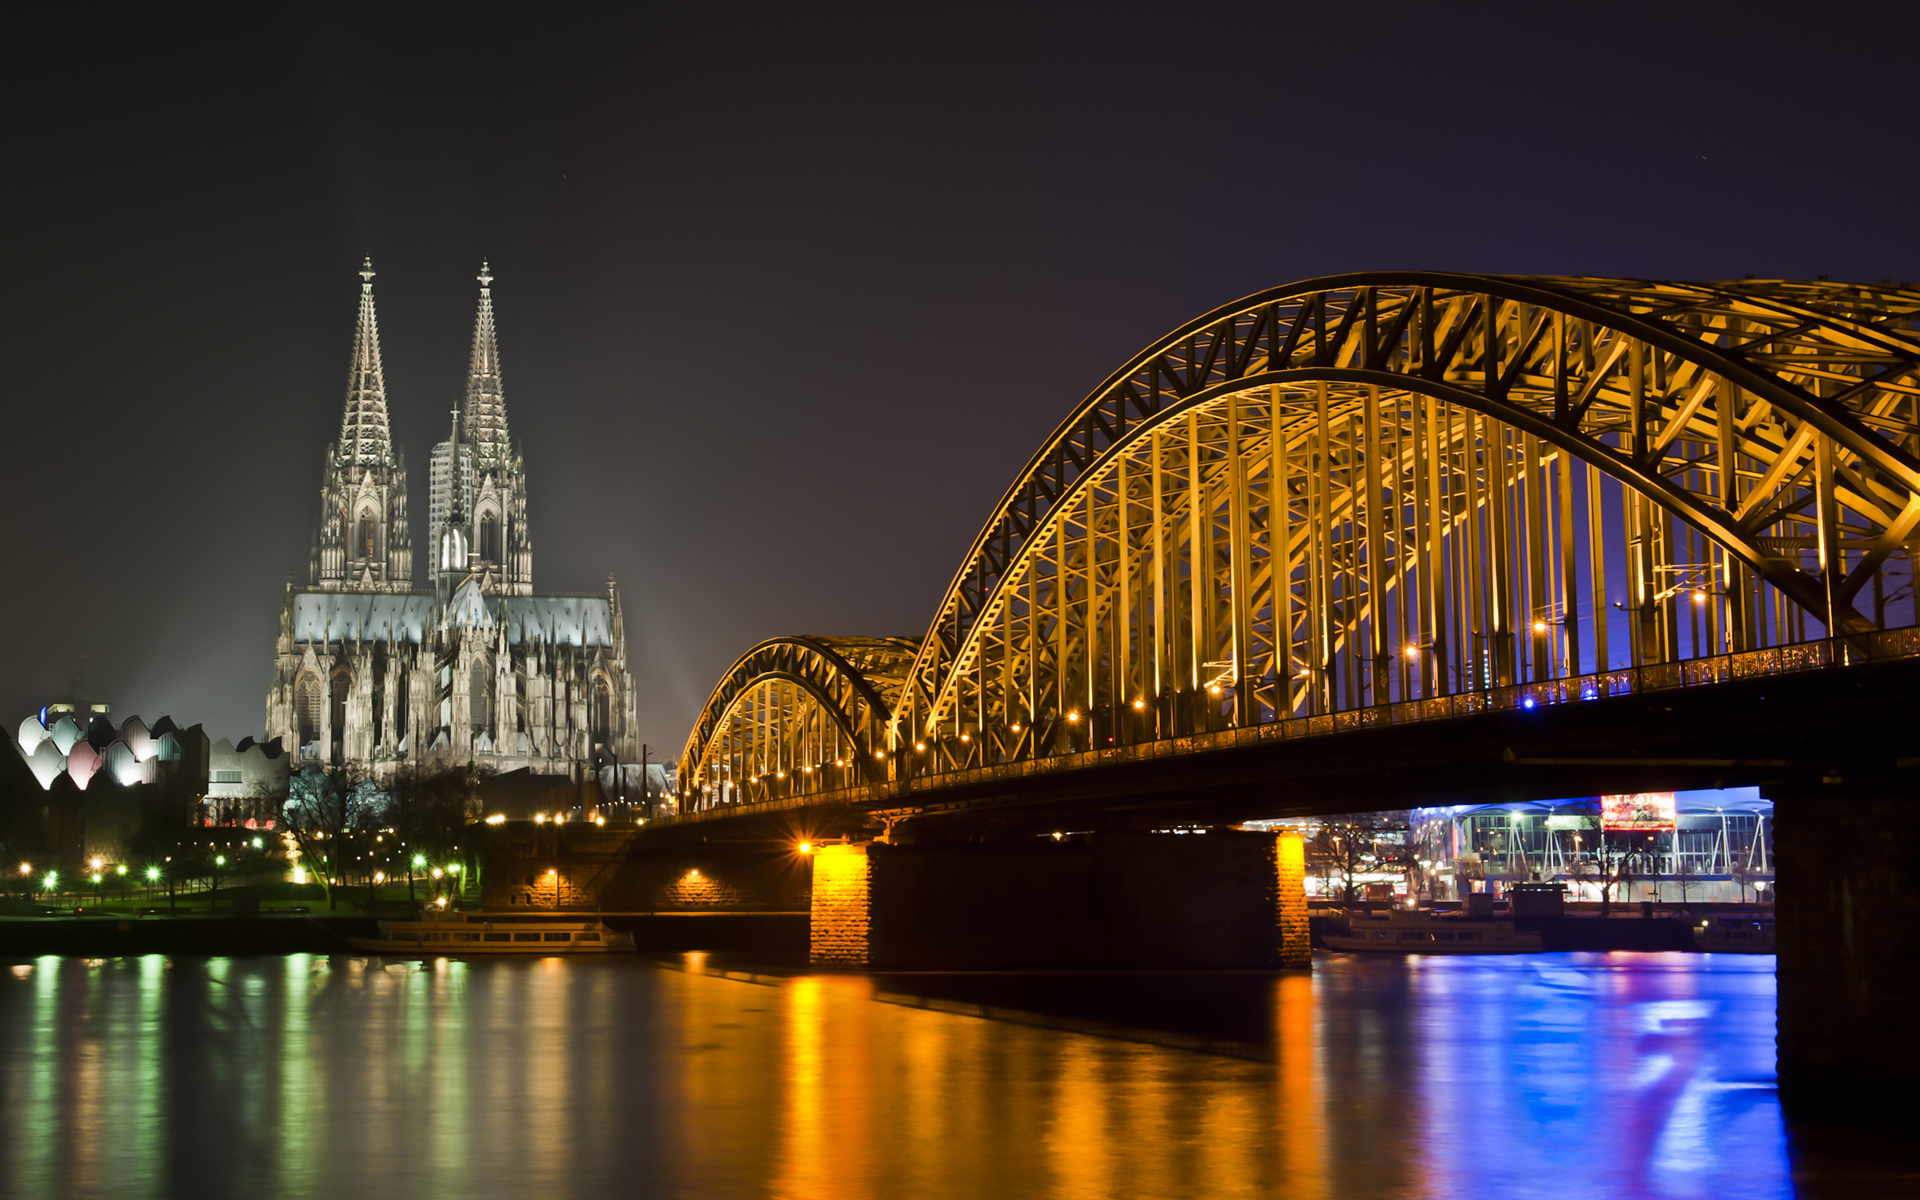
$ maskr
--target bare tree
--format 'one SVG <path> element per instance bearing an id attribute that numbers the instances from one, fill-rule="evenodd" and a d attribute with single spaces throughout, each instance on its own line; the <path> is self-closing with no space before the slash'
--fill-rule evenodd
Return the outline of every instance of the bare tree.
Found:
<path id="1" fill-rule="evenodd" d="M 347 768 L 311 764 L 292 777 L 284 810 L 284 826 L 309 869 L 321 885 L 330 909 L 338 906 L 334 882 L 342 877 L 348 832 L 374 825 L 384 816 L 387 803 L 385 793 L 364 773 Z"/>
<path id="2" fill-rule="evenodd" d="M 392 822 L 408 849 L 409 898 L 412 899 L 412 858 L 417 851 L 430 863 L 444 863 L 461 848 L 468 824 L 476 812 L 480 771 L 471 764 L 464 767 L 414 768 L 398 773 L 390 785 Z"/>
<path id="3" fill-rule="evenodd" d="M 1748 889 L 1753 884 L 1758 873 L 1749 864 L 1744 856 L 1735 858 L 1730 865 L 1730 875 L 1739 887 L 1740 901 L 1746 905 Z"/>
<path id="4" fill-rule="evenodd" d="M 1629 872 L 1633 853 L 1631 847 L 1623 851 L 1615 851 L 1604 828 L 1599 835 L 1597 858 L 1597 866 L 1601 890 L 1601 907 L 1599 915 L 1603 918 L 1610 916 L 1614 888 L 1618 885 L 1631 882 L 1632 877 Z"/>
<path id="5" fill-rule="evenodd" d="M 1690 886 L 1697 885 L 1699 872 L 1692 858 L 1684 853 L 1676 850 L 1674 865 L 1674 874 L 1682 895 L 1683 908 L 1688 902 Z"/>

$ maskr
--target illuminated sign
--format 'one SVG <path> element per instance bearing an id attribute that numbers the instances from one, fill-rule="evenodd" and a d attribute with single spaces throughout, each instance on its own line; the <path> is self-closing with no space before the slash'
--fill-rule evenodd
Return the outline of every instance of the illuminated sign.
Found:
<path id="1" fill-rule="evenodd" d="M 1668 792 L 1618 795 L 1601 796 L 1602 828 L 1609 830 L 1648 831 L 1669 831 L 1675 828 L 1675 794 Z"/>

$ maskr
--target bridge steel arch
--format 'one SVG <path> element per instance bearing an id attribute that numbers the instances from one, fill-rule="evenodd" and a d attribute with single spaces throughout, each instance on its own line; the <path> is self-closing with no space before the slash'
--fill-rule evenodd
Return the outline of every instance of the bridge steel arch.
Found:
<path id="1" fill-rule="evenodd" d="M 827 792 L 885 778 L 884 736 L 893 705 L 918 646 L 914 639 L 800 636 L 770 639 L 753 647 L 724 675 L 711 694 L 681 756 L 679 767 L 683 804 L 690 807 L 776 799 Z"/>
<path id="2" fill-rule="evenodd" d="M 1494 687 L 1854 634 L 1913 620 L 1913 558 L 1920 515 L 1920 291 L 1822 282 L 1672 283 L 1395 272 L 1331 277 L 1267 291 L 1202 316 L 1149 347 L 1095 390 L 1035 454 L 970 548 L 908 670 L 886 725 L 892 779 Z"/>

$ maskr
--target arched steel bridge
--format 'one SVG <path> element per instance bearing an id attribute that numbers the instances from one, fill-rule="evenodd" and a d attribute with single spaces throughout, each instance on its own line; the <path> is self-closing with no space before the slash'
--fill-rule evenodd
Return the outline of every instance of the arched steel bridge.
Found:
<path id="1" fill-rule="evenodd" d="M 1500 277 L 1417 272 L 1341 275 L 1266 291 L 1199 317 L 1144 350 L 1093 391 L 1034 454 L 970 547 L 921 639 L 779 638 L 751 649 L 716 686 L 680 760 L 683 817 L 840 798 L 872 803 L 956 781 L 1450 715 L 1915 653 L 1914 545 L 1920 537 L 1920 291 L 1828 282 L 1663 283 L 1571 277 Z"/>

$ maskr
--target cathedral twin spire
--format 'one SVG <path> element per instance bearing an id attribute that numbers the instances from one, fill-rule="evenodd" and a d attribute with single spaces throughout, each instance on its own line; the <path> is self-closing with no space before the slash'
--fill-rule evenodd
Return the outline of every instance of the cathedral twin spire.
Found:
<path id="1" fill-rule="evenodd" d="M 328 450 L 323 469 L 320 517 L 313 541 L 310 569 L 312 586 L 327 590 L 406 591 L 412 587 L 412 546 L 406 515 L 407 489 L 405 467 L 391 436 L 371 279 L 375 276 L 368 259 L 361 269 L 362 288 L 339 439 Z"/>
<path id="2" fill-rule="evenodd" d="M 374 274 L 368 258 L 359 273 L 363 281 L 350 373 L 339 442 L 339 452 L 348 463 L 390 465 L 394 458 L 386 401 L 377 322 L 371 284 Z"/>
<path id="3" fill-rule="evenodd" d="M 485 262 L 477 278 L 481 286 L 465 397 L 454 413 L 453 433 L 433 450 L 430 480 L 430 570 L 472 572 L 487 592 L 531 594 L 531 542 L 527 533 L 525 480 L 520 457 L 510 443 L 491 290 L 493 275 Z M 371 281 L 375 274 L 369 260 L 362 264 L 360 305 L 340 437 L 328 454 L 312 563 L 312 585 L 323 589 L 409 591 L 413 584 L 411 542 L 407 529 L 405 467 L 391 434 Z"/>
<path id="4" fill-rule="evenodd" d="M 490 285 L 493 277 L 485 261 L 477 278 L 481 285 L 464 409 L 462 414 L 463 438 L 472 448 L 475 468 L 481 472 L 496 469 L 507 463 L 511 454 Z"/>

